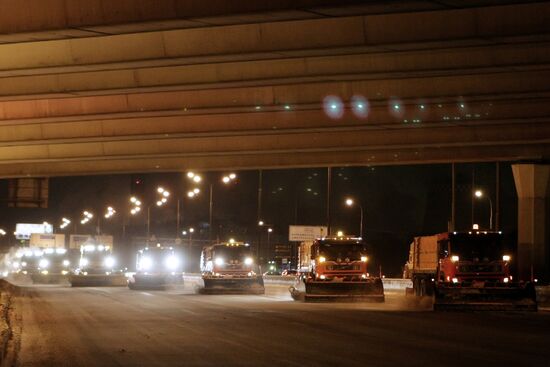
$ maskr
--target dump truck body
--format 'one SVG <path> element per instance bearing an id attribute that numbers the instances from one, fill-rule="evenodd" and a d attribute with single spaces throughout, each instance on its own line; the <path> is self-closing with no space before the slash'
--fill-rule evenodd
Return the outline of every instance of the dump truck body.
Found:
<path id="1" fill-rule="evenodd" d="M 384 291 L 381 279 L 370 275 L 367 268 L 368 258 L 367 244 L 361 238 L 325 238 L 310 242 L 303 242 L 299 249 L 299 273 L 296 278 L 296 282 L 290 289 L 292 297 L 296 300 L 314 301 L 333 300 L 361 300 L 377 302 L 384 302 Z"/>
<path id="2" fill-rule="evenodd" d="M 256 264 L 249 245 L 241 242 L 228 241 L 230 242 L 216 244 L 205 247 L 201 254 L 201 268 L 202 278 L 204 285 L 199 291 L 204 294 L 264 294 L 265 290 L 262 276 L 257 270 L 258 268 Z"/>
<path id="3" fill-rule="evenodd" d="M 469 309 L 508 310 L 536 310 L 535 290 L 531 283 L 521 283 L 514 280 L 510 270 L 510 263 L 512 256 L 509 249 L 503 246 L 501 233 L 488 231 L 472 231 L 444 233 L 432 236 L 416 237 L 410 247 L 409 259 L 405 267 L 405 277 L 412 279 L 413 287 L 409 292 L 417 296 L 429 296 L 434 298 L 434 309 Z"/>
<path id="4" fill-rule="evenodd" d="M 144 289 L 153 289 L 162 290 L 172 284 L 179 284 L 183 283 L 183 263 L 181 254 L 173 247 L 167 247 L 159 245 L 152 247 L 146 247 L 138 251 L 136 259 L 136 273 L 128 278 L 128 287 L 133 290 Z"/>

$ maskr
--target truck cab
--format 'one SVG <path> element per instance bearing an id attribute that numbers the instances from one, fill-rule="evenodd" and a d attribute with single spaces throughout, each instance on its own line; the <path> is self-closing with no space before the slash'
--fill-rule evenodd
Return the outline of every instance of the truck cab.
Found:
<path id="1" fill-rule="evenodd" d="M 440 257 L 437 278 L 439 282 L 466 285 L 470 285 L 482 282 L 486 284 L 508 283 L 513 280 L 510 270 L 510 263 L 512 259 L 511 251 L 503 246 L 502 234 L 498 232 L 481 231 L 469 232 L 451 232 L 438 235 Z"/>
<path id="2" fill-rule="evenodd" d="M 337 279 L 341 279 L 345 281 L 359 281 L 370 276 L 367 268 L 368 260 L 366 243 L 360 239 L 340 238 L 332 239 L 326 238 L 315 241 L 311 247 L 311 265 L 310 270 L 313 277 L 319 281 L 331 281 Z"/>
<path id="3" fill-rule="evenodd" d="M 201 253 L 200 266 L 204 286 L 201 290 L 202 293 L 213 293 L 217 292 L 230 293 L 247 293 L 262 294 L 265 292 L 262 275 L 257 270 L 257 266 L 249 244 L 232 240 L 226 242 L 220 243 L 205 247 Z"/>
<path id="4" fill-rule="evenodd" d="M 148 246 L 138 251 L 136 261 L 136 273 L 131 276 L 128 280 L 128 287 L 131 289 L 163 289 L 170 284 L 183 283 L 183 263 L 181 254 L 173 246 L 164 246 L 159 243 L 155 246 Z"/>
<path id="5" fill-rule="evenodd" d="M 462 309 L 489 310 L 536 310 L 536 292 L 531 282 L 519 282 L 513 278 L 511 271 L 511 263 L 513 259 L 511 248 L 504 243 L 501 232 L 475 230 L 463 232 L 447 232 L 429 236 L 416 237 L 410 247 L 409 259 L 405 267 L 405 276 L 411 279 L 413 287 L 406 291 L 412 295 L 433 297 L 433 305 L 436 310 Z"/>
<path id="6" fill-rule="evenodd" d="M 291 296 L 296 300 L 310 300 L 351 299 L 378 302 L 385 302 L 383 284 L 380 278 L 371 276 L 368 270 L 369 254 L 368 245 L 362 238 L 348 237 L 328 237 L 317 239 L 312 242 L 303 242 L 299 248 L 299 274 L 295 285 L 290 288 Z"/>

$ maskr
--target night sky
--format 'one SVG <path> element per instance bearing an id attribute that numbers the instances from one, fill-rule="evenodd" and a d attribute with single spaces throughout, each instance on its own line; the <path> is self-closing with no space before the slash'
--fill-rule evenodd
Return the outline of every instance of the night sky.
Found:
<path id="1" fill-rule="evenodd" d="M 119 250 L 133 251 L 129 243 L 131 237 L 143 237 L 146 233 L 146 206 L 151 204 L 151 233 L 158 237 L 176 237 L 176 198 L 181 199 L 182 229 L 195 227 L 194 240 L 208 240 L 208 184 L 213 183 L 213 237 L 225 240 L 231 237 L 256 244 L 259 236 L 257 223 L 259 171 L 239 171 L 237 181 L 227 186 L 221 182 L 221 177 L 229 172 L 201 172 L 204 181 L 198 185 L 192 184 L 185 172 L 175 173 L 69 177 L 51 178 L 50 183 L 49 207 L 45 209 L 15 209 L 5 206 L 0 215 L 0 226 L 12 234 L 16 222 L 49 222 L 58 227 L 62 217 L 69 217 L 77 226 L 70 225 L 65 233 L 94 233 L 95 224 L 80 225 L 81 211 L 89 210 L 102 216 L 109 204 L 117 210 L 117 215 L 109 221 L 102 220 L 102 232 L 114 234 Z M 352 197 L 363 206 L 365 214 L 364 236 L 374 249 L 374 269 L 382 266 L 384 274 L 397 277 L 408 255 L 408 246 L 414 236 L 446 231 L 451 211 L 451 164 L 427 165 L 375 167 L 336 167 L 332 169 L 331 212 L 331 226 L 333 231 L 342 230 L 347 234 L 359 234 L 359 208 L 344 206 L 345 197 Z M 272 246 L 277 243 L 288 243 L 288 224 L 326 225 L 327 169 L 323 168 L 284 170 L 264 170 L 262 190 L 262 220 L 274 228 L 270 240 Z M 495 207 L 495 163 L 490 163 L 456 164 L 456 230 L 469 229 L 472 222 L 472 176 L 475 187 L 490 195 Z M 500 229 L 514 241 L 517 236 L 517 200 L 510 164 L 500 163 Z M 474 201 L 474 222 L 486 229 L 489 225 L 489 202 L 485 197 Z M 143 202 L 144 210 L 136 217 L 129 216 L 129 198 L 133 194 Z M 158 185 L 172 192 L 167 205 L 160 208 L 155 207 Z M 196 186 L 202 190 L 196 199 L 188 199 L 186 192 Z M 15 240 L 9 235 L 2 240 L 5 248 Z M 2 181 L 2 197 L 7 198 L 7 181 Z M 126 240 L 122 236 L 122 221 L 126 222 Z M 267 234 L 264 229 L 261 241 L 265 247 Z M 199 249 L 201 241 L 195 243 Z"/>

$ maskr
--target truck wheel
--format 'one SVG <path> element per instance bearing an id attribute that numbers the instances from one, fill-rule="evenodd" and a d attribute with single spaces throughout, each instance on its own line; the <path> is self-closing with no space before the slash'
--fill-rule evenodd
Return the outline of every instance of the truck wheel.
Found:
<path id="1" fill-rule="evenodd" d="M 413 281 L 413 283 L 414 295 L 418 297 L 421 296 L 420 288 L 419 279 L 415 277 Z"/>
<path id="2" fill-rule="evenodd" d="M 427 295 L 427 291 L 426 280 L 424 277 L 420 282 L 420 296 L 423 297 Z"/>

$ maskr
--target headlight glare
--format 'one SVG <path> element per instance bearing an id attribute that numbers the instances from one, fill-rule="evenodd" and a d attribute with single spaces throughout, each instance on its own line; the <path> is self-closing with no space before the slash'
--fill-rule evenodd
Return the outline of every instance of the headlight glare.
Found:
<path id="1" fill-rule="evenodd" d="M 140 270 L 148 270 L 152 268 L 153 263 L 151 258 L 146 256 L 144 257 L 142 257 L 140 261 Z"/>
<path id="2" fill-rule="evenodd" d="M 110 256 L 106 258 L 105 257 L 104 264 L 106 268 L 110 268 L 114 267 L 114 266 L 116 262 L 114 258 Z"/>
<path id="3" fill-rule="evenodd" d="M 179 265 L 179 260 L 176 256 L 172 255 L 170 256 L 168 256 L 165 261 L 165 264 L 168 269 L 172 270 L 176 269 Z"/>
<path id="4" fill-rule="evenodd" d="M 42 268 L 47 268 L 49 265 L 49 261 L 46 259 L 41 259 L 39 262 L 39 267 Z"/>
<path id="5" fill-rule="evenodd" d="M 245 257 L 244 263 L 247 265 L 252 265 L 253 263 L 253 259 L 251 257 L 247 257 L 246 259 Z"/>
<path id="6" fill-rule="evenodd" d="M 220 266 L 221 266 L 225 263 L 224 262 L 223 258 L 218 257 L 218 258 L 215 259 L 215 265 Z"/>

